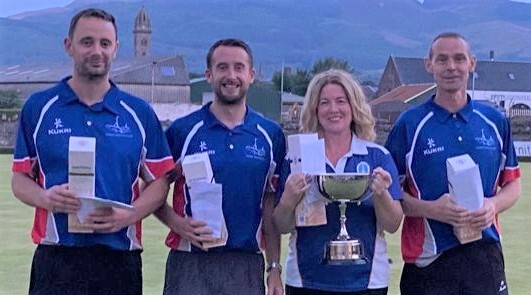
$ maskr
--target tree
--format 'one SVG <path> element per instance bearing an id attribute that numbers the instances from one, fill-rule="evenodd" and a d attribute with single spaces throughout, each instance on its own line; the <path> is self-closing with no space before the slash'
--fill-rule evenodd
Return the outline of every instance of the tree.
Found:
<path id="1" fill-rule="evenodd" d="M 198 73 L 190 72 L 189 75 L 189 79 L 201 78 L 205 77 L 205 74 L 203 73 Z"/>
<path id="2" fill-rule="evenodd" d="M 315 62 L 312 68 L 311 73 L 312 76 L 332 68 L 344 70 L 350 73 L 354 73 L 354 69 L 350 67 L 350 66 L 346 60 L 333 58 L 334 57 L 326 57 Z"/>
<path id="3" fill-rule="evenodd" d="M 306 70 L 301 69 L 297 69 L 295 75 L 292 76 L 292 93 L 297 95 L 304 96 L 305 96 L 307 89 L 312 77 L 312 75 Z"/>
<path id="4" fill-rule="evenodd" d="M 311 67 L 313 68 L 309 71 L 298 67 L 294 74 L 283 76 L 284 81 L 283 88 L 284 92 L 288 92 L 302 96 L 306 94 L 307 87 L 313 76 L 319 73 L 332 68 L 341 69 L 354 74 L 354 69 L 349 66 L 348 61 L 331 57 L 327 57 L 319 60 Z M 281 90 L 282 73 L 279 71 L 273 73 L 272 81 L 276 90 Z"/>
<path id="5" fill-rule="evenodd" d="M 282 75 L 281 71 L 277 71 L 273 73 L 272 81 L 275 87 L 275 89 L 281 91 L 281 87 L 282 87 L 284 92 L 292 92 L 292 75 L 284 75 L 284 77 L 282 77 Z M 283 84 L 282 86 L 282 79 L 284 79 Z"/>
<path id="6" fill-rule="evenodd" d="M 21 107 L 22 105 L 22 101 L 17 92 L 18 91 L 12 90 L 0 90 L 0 109 L 17 109 Z"/>

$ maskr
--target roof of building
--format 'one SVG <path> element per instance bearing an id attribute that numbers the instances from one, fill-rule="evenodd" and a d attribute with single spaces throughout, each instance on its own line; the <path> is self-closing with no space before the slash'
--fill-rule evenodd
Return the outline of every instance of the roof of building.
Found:
<path id="1" fill-rule="evenodd" d="M 369 102 L 370 106 L 376 106 L 384 103 L 393 102 L 409 103 L 414 102 L 416 98 L 421 96 L 423 97 L 427 96 L 429 91 L 434 91 L 436 86 L 434 83 L 428 83 L 424 84 L 420 84 L 408 85 L 400 86 L 385 94 Z"/>
<path id="2" fill-rule="evenodd" d="M 149 63 L 146 63 L 134 68 L 118 73 L 113 74 L 112 77 L 113 81 L 117 83 L 138 84 L 174 85 L 189 85 L 189 75 L 184 63 L 182 56 L 177 55 L 168 58 L 157 60 L 153 60 Z"/>
<path id="3" fill-rule="evenodd" d="M 189 85 L 188 73 L 182 55 L 160 58 L 150 57 L 123 59 L 116 60 L 113 64 L 110 75 L 112 80 L 117 83 L 136 84 L 151 84 L 153 81 L 155 85 Z M 72 74 L 72 64 L 70 61 L 56 64 L 40 64 L 0 66 L 0 83 L 52 83 L 60 81 L 63 78 Z"/>
<path id="4" fill-rule="evenodd" d="M 525 62 L 487 61 L 481 60 L 477 62 L 475 80 L 472 72 L 469 81 L 468 89 L 473 89 L 487 91 L 531 92 L 531 63 Z M 396 57 L 391 56 L 390 58 L 396 67 L 400 81 L 402 85 L 433 83 L 433 76 L 426 72 L 424 65 L 424 58 L 418 58 Z"/>

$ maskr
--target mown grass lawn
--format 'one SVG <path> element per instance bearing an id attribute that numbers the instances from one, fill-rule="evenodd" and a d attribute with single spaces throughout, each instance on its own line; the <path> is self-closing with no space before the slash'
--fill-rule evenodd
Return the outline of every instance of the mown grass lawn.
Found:
<path id="1" fill-rule="evenodd" d="M 30 267 L 34 248 L 29 235 L 33 219 L 33 209 L 23 204 L 13 197 L 10 189 L 11 167 L 12 155 L 0 155 L 0 294 L 27 294 Z M 521 163 L 523 192 L 521 199 L 511 210 L 500 216 L 503 232 L 503 246 L 505 255 L 506 269 L 511 294 L 529 294 L 531 286 L 531 235 L 527 226 L 531 224 L 531 163 Z M 164 278 L 164 272 L 167 249 L 164 245 L 164 241 L 167 231 L 155 218 L 149 217 L 144 221 L 143 240 L 145 249 L 143 256 L 144 294 L 161 294 Z M 387 237 L 389 243 L 388 248 L 393 262 L 392 267 L 392 277 L 389 294 L 398 294 L 398 282 L 402 266 L 399 248 L 399 233 Z M 283 248 L 286 248 L 287 236 L 283 237 Z"/>

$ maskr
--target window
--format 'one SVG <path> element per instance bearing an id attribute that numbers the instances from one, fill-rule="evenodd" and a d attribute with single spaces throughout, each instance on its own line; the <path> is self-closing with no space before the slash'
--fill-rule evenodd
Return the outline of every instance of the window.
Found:
<path id="1" fill-rule="evenodd" d="M 162 66 L 160 69 L 161 74 L 164 76 L 175 76 L 175 71 L 174 67 L 170 66 Z"/>

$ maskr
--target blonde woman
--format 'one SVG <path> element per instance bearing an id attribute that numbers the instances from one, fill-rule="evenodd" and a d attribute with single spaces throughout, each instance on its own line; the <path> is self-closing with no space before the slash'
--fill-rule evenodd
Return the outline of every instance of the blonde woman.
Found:
<path id="1" fill-rule="evenodd" d="M 310 83 L 305 99 L 301 116 L 301 130 L 305 133 L 318 133 L 320 138 L 324 138 L 326 157 L 326 172 L 333 173 L 358 172 L 369 167 L 373 178 L 370 187 L 373 196 L 359 205 L 353 203 L 347 204 L 347 230 L 353 236 L 362 240 L 367 263 L 354 265 L 332 265 L 323 263 L 323 251 L 327 242 L 334 239 L 339 231 L 339 212 L 337 203 L 330 203 L 326 206 L 327 224 L 318 226 L 302 227 L 295 227 L 294 209 L 305 193 L 311 193 L 316 190 L 309 190 L 312 182 L 302 174 L 292 174 L 287 177 L 280 200 L 274 211 L 274 220 L 281 233 L 291 233 L 286 263 L 286 295 L 307 294 L 382 294 L 387 294 L 389 268 L 384 231 L 392 233 L 398 229 L 403 215 L 399 200 L 402 198 L 396 167 L 391 157 L 386 149 L 372 142 L 375 138 L 374 119 L 361 87 L 348 72 L 332 69 L 316 75 Z"/>

